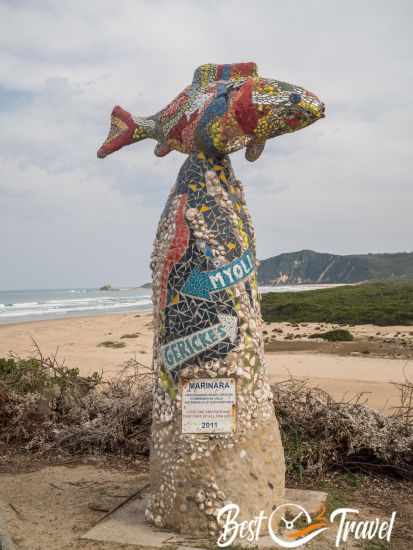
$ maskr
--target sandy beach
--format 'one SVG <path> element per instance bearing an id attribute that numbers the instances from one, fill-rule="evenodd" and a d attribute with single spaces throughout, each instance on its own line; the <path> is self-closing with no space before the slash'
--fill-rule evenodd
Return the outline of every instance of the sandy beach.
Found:
<path id="1" fill-rule="evenodd" d="M 362 393 L 362 399 L 372 407 L 388 411 L 399 404 L 399 392 L 393 383 L 402 382 L 413 371 L 413 327 L 378 327 L 371 325 L 348 327 L 355 338 L 354 342 L 331 343 L 320 340 L 311 340 L 307 337 L 316 331 L 328 330 L 331 325 L 278 323 L 264 324 L 264 335 L 266 342 L 266 362 L 271 382 L 278 382 L 291 376 L 308 379 L 310 384 L 326 390 L 337 400 L 348 399 Z M 127 360 L 134 358 L 149 367 L 151 363 L 152 333 L 152 317 L 150 313 L 141 314 L 130 313 L 32 322 L 0 326 L 0 357 L 5 357 L 12 352 L 24 358 L 34 354 L 34 339 L 44 355 L 54 354 L 69 367 L 78 367 L 82 376 L 98 371 L 102 371 L 105 377 L 112 377 L 118 373 Z M 112 343 L 120 348 L 111 348 Z"/>

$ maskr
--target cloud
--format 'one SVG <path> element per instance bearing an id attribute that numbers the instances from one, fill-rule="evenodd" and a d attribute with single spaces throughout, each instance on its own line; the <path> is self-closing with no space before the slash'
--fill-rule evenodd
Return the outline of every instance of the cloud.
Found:
<path id="1" fill-rule="evenodd" d="M 145 1 L 73 0 L 69 5 L 56 2 L 0 2 L 0 19 L 5 22 L 0 37 L 0 149 L 2 214 L 0 218 L 1 250 L 0 288 L 95 286 L 109 280 L 121 286 L 149 280 L 149 257 L 158 219 L 184 157 L 175 152 L 160 160 L 153 155 L 154 142 L 143 142 L 125 149 L 103 161 L 96 160 L 96 150 L 107 133 L 111 108 L 116 102 L 138 115 L 149 115 L 164 107 L 191 80 L 193 71 L 200 63 L 256 60 L 261 74 L 299 84 L 317 93 L 327 104 L 327 118 L 303 131 L 271 140 L 259 162 L 250 165 L 239 152 L 232 157 L 237 176 L 245 183 L 249 206 L 256 224 L 259 257 L 266 257 L 280 252 L 305 248 L 342 253 L 411 250 L 413 190 L 411 186 L 413 109 L 410 98 L 413 78 L 411 24 L 413 8 L 409 1 L 364 3 L 312 1 L 301 5 L 263 0 L 257 3 L 238 2 Z"/>

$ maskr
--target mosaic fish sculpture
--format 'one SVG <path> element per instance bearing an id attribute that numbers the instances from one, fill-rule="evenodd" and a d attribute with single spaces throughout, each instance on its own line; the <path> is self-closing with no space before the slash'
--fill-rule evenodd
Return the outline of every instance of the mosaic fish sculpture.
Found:
<path id="1" fill-rule="evenodd" d="M 97 153 L 102 158 L 126 145 L 148 138 L 156 139 L 155 155 L 164 156 L 173 149 L 189 155 L 181 168 L 160 220 L 155 241 L 151 264 L 153 274 L 154 336 L 153 366 L 155 374 L 151 459 L 151 496 L 146 515 L 151 523 L 183 533 L 218 535 L 222 526 L 217 520 L 217 511 L 227 500 L 238 504 L 241 509 L 239 520 L 254 518 L 262 509 L 270 515 L 273 507 L 282 501 L 284 490 L 284 456 L 265 368 L 257 280 L 254 229 L 245 203 L 242 185 L 235 177 L 228 154 L 245 147 L 247 160 L 254 161 L 262 154 L 267 139 L 306 127 L 324 116 L 324 105 L 315 95 L 297 86 L 258 76 L 255 62 L 223 65 L 204 64 L 195 71 L 192 84 L 186 88 L 164 109 L 155 115 L 145 118 L 134 117 L 118 106 L 113 109 L 109 136 Z M 236 393 L 230 425 L 201 418 L 198 426 L 193 418 L 188 427 L 183 409 L 183 387 L 190 382 L 213 393 L 225 387 L 228 381 L 235 381 Z"/>

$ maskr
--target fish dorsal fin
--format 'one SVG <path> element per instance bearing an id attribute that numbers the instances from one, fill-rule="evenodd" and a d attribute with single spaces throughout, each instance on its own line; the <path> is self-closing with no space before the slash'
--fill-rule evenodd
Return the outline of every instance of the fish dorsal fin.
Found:
<path id="1" fill-rule="evenodd" d="M 256 77 L 258 73 L 257 66 L 254 62 L 244 62 L 246 63 L 222 64 L 205 64 L 200 66 L 195 70 L 192 83 L 194 87 L 203 89 L 213 82 L 220 81 L 228 81 L 230 80 L 235 81 L 243 78 L 252 77 Z"/>
<path id="2" fill-rule="evenodd" d="M 265 147 L 265 140 L 264 142 L 260 142 L 252 141 L 247 145 L 245 153 L 245 157 L 248 161 L 253 162 L 259 158 L 259 157 L 262 153 Z"/>
<path id="3" fill-rule="evenodd" d="M 157 143 L 156 147 L 155 145 L 154 153 L 156 156 L 161 157 L 165 156 L 171 152 L 171 150 L 169 146 L 167 144 L 163 143 Z"/>

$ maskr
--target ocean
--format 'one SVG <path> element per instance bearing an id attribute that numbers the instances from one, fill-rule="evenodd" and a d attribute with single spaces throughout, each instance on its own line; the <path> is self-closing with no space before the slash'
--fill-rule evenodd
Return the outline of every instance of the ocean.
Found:
<path id="1" fill-rule="evenodd" d="M 122 288 L 118 290 L 101 291 L 96 289 L 84 288 L 70 289 L 22 290 L 0 291 L 0 324 L 6 324 L 27 321 L 64 318 L 76 316 L 82 316 L 104 314 L 115 312 L 150 310 L 152 306 L 151 297 L 151 289 L 135 288 Z"/>
<path id="2" fill-rule="evenodd" d="M 0 324 L 8 324 L 39 320 L 55 319 L 79 316 L 95 315 L 119 312 L 138 311 L 148 311 L 152 310 L 151 289 L 139 288 L 122 288 L 118 290 L 101 291 L 96 289 L 86 288 L 70 289 L 16 290 L 0 290 Z M 297 292 L 336 285 L 285 285 L 274 287 L 260 287 L 261 292 Z"/>

